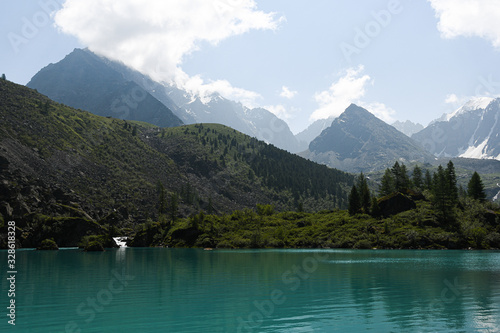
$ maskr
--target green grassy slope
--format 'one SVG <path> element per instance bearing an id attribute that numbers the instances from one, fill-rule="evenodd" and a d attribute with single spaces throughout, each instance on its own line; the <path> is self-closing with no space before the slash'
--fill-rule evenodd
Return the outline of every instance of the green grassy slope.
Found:
<path id="1" fill-rule="evenodd" d="M 256 140 L 224 126 L 211 124 L 186 126 L 162 129 L 148 124 L 101 117 L 54 102 L 33 90 L 0 79 L 0 228 L 6 220 L 15 219 L 26 240 L 38 226 L 52 219 L 77 218 L 96 223 L 107 231 L 113 228 L 121 228 L 158 218 L 163 203 L 165 212 L 175 211 L 170 215 L 182 217 L 203 210 L 221 213 L 252 207 L 259 203 L 272 204 L 279 210 L 303 208 L 307 210 L 330 209 L 346 206 L 347 189 L 353 184 L 351 175 L 316 164 Z M 58 227 L 60 233 L 66 229 Z M 50 229 L 45 236 L 51 236 Z"/>

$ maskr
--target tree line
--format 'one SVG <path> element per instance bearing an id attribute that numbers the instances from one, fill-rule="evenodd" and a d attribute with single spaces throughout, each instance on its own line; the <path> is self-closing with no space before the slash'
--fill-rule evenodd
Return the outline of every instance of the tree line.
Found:
<path id="1" fill-rule="evenodd" d="M 414 167 L 410 178 L 407 166 L 396 161 L 392 168 L 387 168 L 384 173 L 379 186 L 378 196 L 373 194 L 369 188 L 367 179 L 362 172 L 352 187 L 349 197 L 348 211 L 352 215 L 361 213 L 370 214 L 374 216 L 381 214 L 378 207 L 379 201 L 396 193 L 408 194 L 409 192 L 416 193 L 425 193 L 429 198 L 441 221 L 446 222 L 452 222 L 454 218 L 454 209 L 459 202 L 459 199 L 467 197 L 482 202 L 486 202 L 486 195 L 483 183 L 479 174 L 475 171 L 468 183 L 467 190 L 457 185 L 457 180 L 456 171 L 453 162 L 450 160 L 446 167 L 439 165 L 436 171 L 432 173 L 429 169 L 423 170 L 418 165 Z"/>

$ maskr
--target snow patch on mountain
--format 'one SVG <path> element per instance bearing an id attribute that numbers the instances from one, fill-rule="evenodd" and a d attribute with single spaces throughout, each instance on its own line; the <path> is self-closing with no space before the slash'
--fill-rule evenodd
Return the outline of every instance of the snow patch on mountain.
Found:
<path id="1" fill-rule="evenodd" d="M 444 115 L 444 121 L 449 121 L 453 118 L 459 115 L 478 110 L 483 109 L 485 109 L 494 99 L 495 98 L 483 97 L 476 97 L 474 98 L 473 98 L 464 105 L 453 112 L 452 112 L 448 114 Z"/>
<path id="2" fill-rule="evenodd" d="M 487 146 L 489 138 L 485 140 L 480 144 L 476 146 L 472 145 L 469 146 L 466 151 L 459 156 L 460 157 L 467 158 L 484 159 L 488 159 L 490 158 L 486 152 L 488 147 Z"/>

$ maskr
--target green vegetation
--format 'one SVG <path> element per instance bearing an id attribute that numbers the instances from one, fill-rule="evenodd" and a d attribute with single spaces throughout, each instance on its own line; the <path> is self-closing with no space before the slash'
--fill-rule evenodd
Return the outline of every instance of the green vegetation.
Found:
<path id="1" fill-rule="evenodd" d="M 59 250 L 59 248 L 55 241 L 52 239 L 46 239 L 42 241 L 39 247 L 37 247 L 37 250 Z"/>
<path id="2" fill-rule="evenodd" d="M 345 210 L 326 211 L 315 213 L 281 212 L 273 212 L 271 207 L 266 208 L 267 213 L 263 213 L 263 207 L 250 210 L 236 211 L 229 215 L 208 215 L 201 212 L 185 219 L 180 219 L 171 226 L 165 223 L 151 223 L 138 226 L 132 246 L 156 246 L 218 248 L 355 248 L 364 249 L 368 248 L 391 249 L 462 249 L 471 247 L 485 249 L 500 248 L 500 215 L 498 208 L 496 213 L 482 206 L 478 201 L 466 199 L 458 219 L 458 227 L 454 230 L 440 224 L 438 215 L 429 201 L 418 201 L 416 209 L 408 211 L 386 218 L 375 218 L 365 214 L 357 214 L 352 216 Z"/>
<path id="3" fill-rule="evenodd" d="M 413 177 L 409 177 L 406 166 L 398 163 L 384 173 L 386 180 L 380 187 L 390 188 L 392 192 L 379 198 L 370 193 L 366 177 L 360 173 L 351 189 L 348 210 L 321 211 L 316 213 L 294 212 L 275 212 L 273 205 L 257 205 L 255 209 L 236 210 L 232 214 L 214 215 L 201 212 L 184 219 L 179 219 L 173 223 L 150 222 L 138 227 L 132 246 L 200 247 L 209 248 L 343 248 L 366 249 L 376 248 L 385 249 L 496 249 L 500 248 L 500 207 L 492 203 L 479 200 L 471 194 L 467 196 L 457 188 L 456 174 L 453 162 L 448 162 L 446 169 L 440 166 L 432 176 L 427 169 L 425 179 L 421 176 L 425 174 L 420 167 L 414 167 Z"/>
<path id="4" fill-rule="evenodd" d="M 414 167 L 411 178 L 405 164 L 396 163 L 380 177 L 380 198 L 375 195 L 376 177 L 355 176 L 308 161 L 221 125 L 201 124 L 163 129 L 147 124 L 100 117 L 56 103 L 30 89 L 0 79 L 0 221 L 16 220 L 19 244 L 24 247 L 36 247 L 49 238 L 61 247 L 80 246 L 89 250 L 114 246 L 111 236 L 131 236 L 130 246 L 163 246 L 229 248 L 266 248 L 275 247 L 298 248 L 320 247 L 355 248 L 500 248 L 499 207 L 485 200 L 483 180 L 478 174 L 468 178 L 450 162 L 445 168 Z M 5 240 L 0 232 L 0 247 L 5 247 Z M 494 181 L 488 176 L 488 184 Z"/>
<path id="5" fill-rule="evenodd" d="M 486 200 L 486 194 L 484 190 L 484 186 L 482 181 L 478 173 L 476 172 L 475 171 L 471 179 L 468 184 L 468 196 L 476 200 L 483 202 Z"/>
<path id="6" fill-rule="evenodd" d="M 348 191 L 354 180 L 352 175 L 317 164 L 252 138 L 225 126 L 214 124 L 202 124 L 163 129 L 149 124 L 101 117 L 54 102 L 33 90 L 7 81 L 0 82 L 0 218 L 16 220 L 21 233 L 20 244 L 25 247 L 37 246 L 41 240 L 53 237 L 60 246 L 77 246 L 86 235 L 109 235 L 113 229 L 119 234 L 129 235 L 136 225 L 154 221 L 171 224 L 202 211 L 221 215 L 254 207 L 258 204 L 272 204 L 277 212 L 291 210 L 312 212 L 327 209 L 346 208 Z M 6 244 L 0 234 L 0 248 Z"/>

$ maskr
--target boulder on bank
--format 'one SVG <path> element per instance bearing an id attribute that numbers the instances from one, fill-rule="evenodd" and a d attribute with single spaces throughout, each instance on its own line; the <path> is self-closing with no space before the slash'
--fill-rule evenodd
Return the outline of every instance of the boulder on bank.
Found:
<path id="1" fill-rule="evenodd" d="M 380 199 L 378 203 L 380 210 L 382 214 L 385 218 L 403 212 L 417 208 L 415 201 L 410 198 L 410 197 L 399 192 L 387 196 Z"/>

